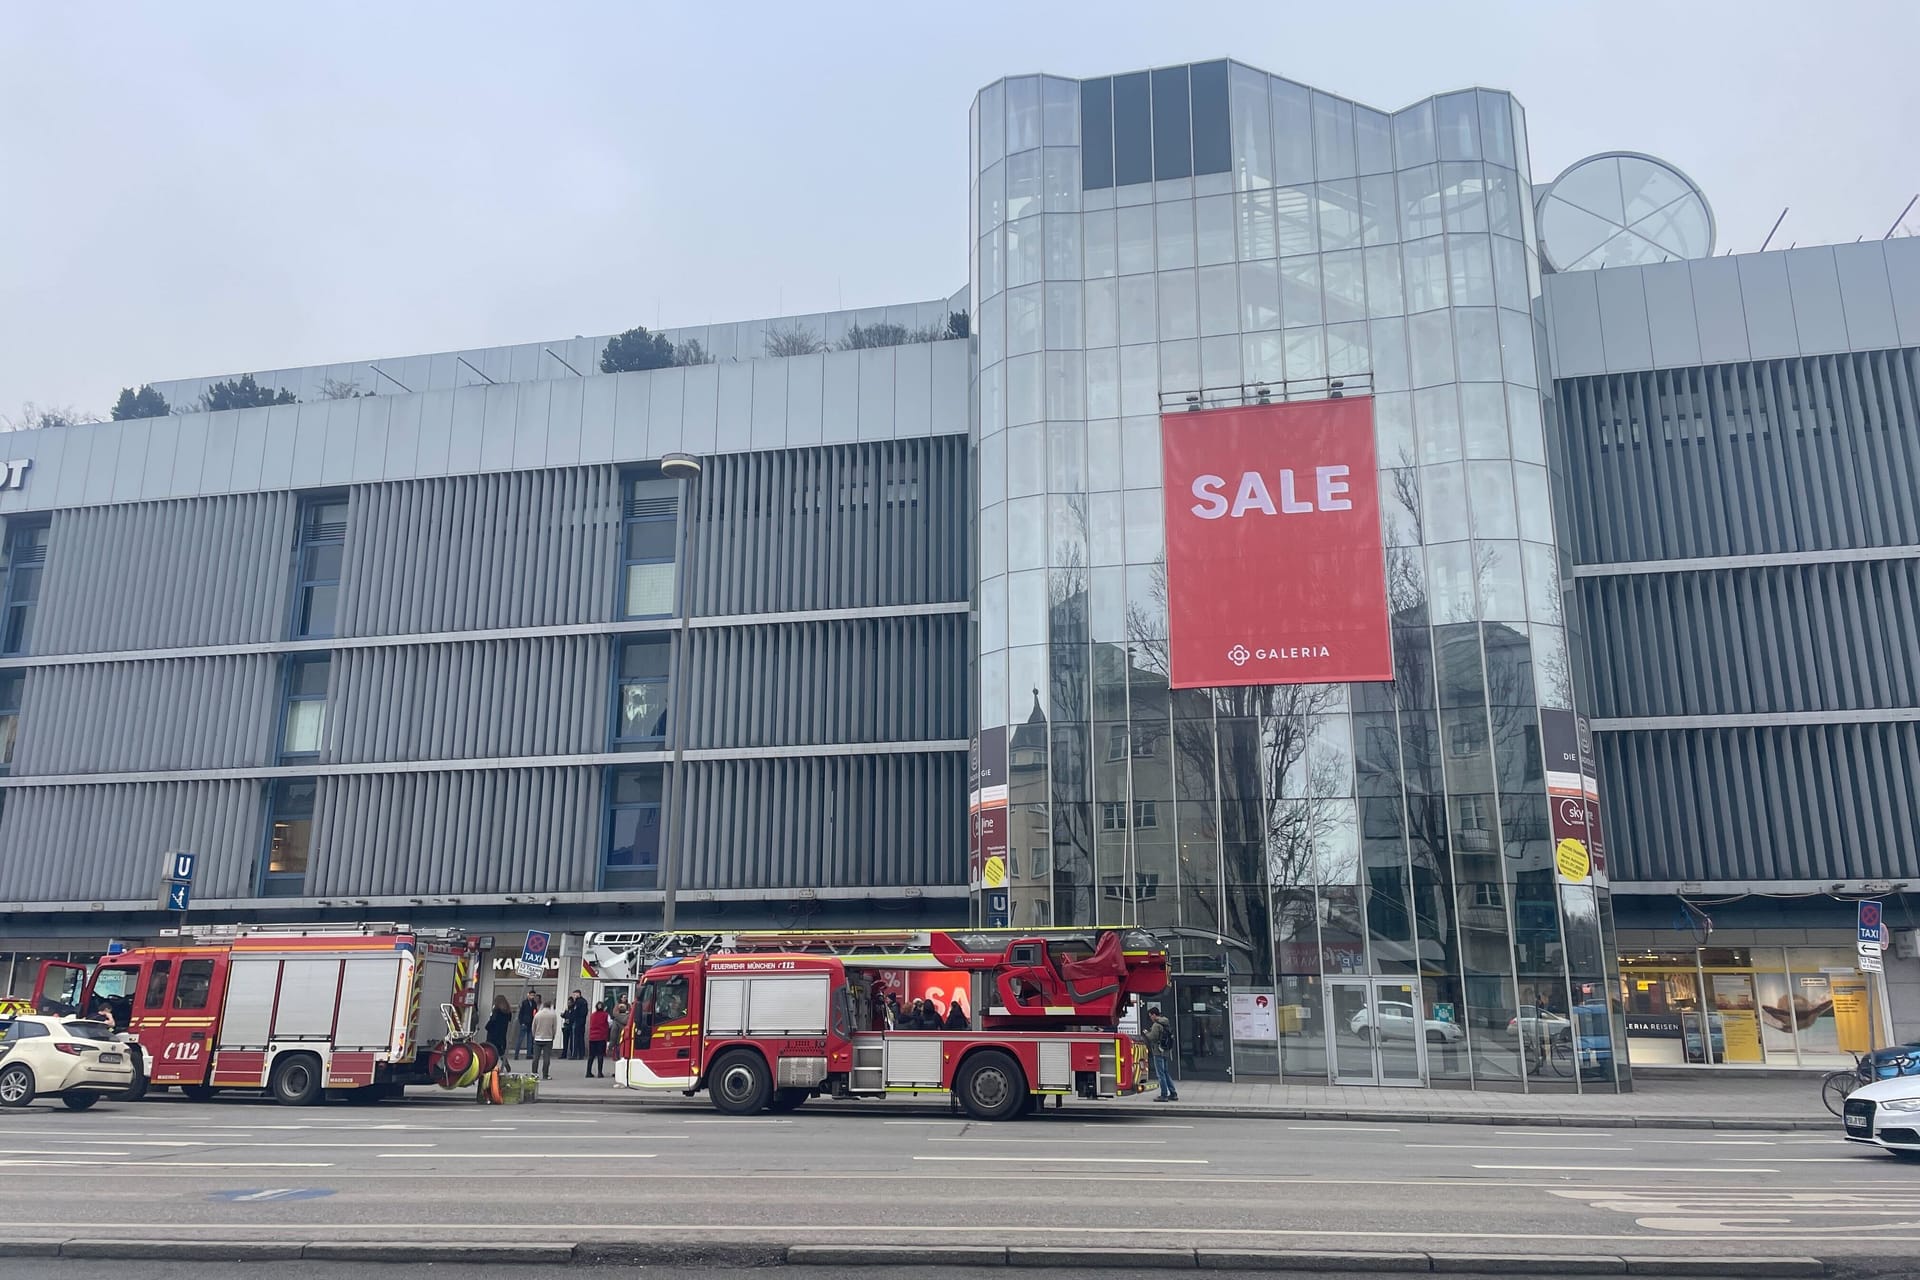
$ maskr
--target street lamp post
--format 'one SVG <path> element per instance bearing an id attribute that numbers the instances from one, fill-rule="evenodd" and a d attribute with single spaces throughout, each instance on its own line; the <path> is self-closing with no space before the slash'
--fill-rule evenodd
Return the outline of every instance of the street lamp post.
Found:
<path id="1" fill-rule="evenodd" d="M 683 774 L 685 730 L 685 699 L 677 688 L 673 701 L 673 742 L 671 760 L 672 834 L 664 853 L 664 864 L 661 870 L 662 906 L 662 928 L 669 931 L 675 926 L 677 883 L 683 845 L 687 837 L 684 818 L 686 786 Z M 676 564 L 675 599 L 678 639 L 673 669 L 677 674 L 686 658 L 689 630 L 688 591 L 686 581 L 687 555 L 691 519 L 687 501 L 693 481 L 701 475 L 702 463 L 698 456 L 683 452 L 664 453 L 659 464 L 662 476 L 677 481 L 679 543 Z"/>

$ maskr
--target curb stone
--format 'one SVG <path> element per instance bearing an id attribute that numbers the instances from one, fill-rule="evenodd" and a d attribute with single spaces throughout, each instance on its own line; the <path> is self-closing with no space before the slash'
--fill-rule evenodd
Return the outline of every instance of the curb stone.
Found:
<path id="1" fill-rule="evenodd" d="M 304 1249 L 300 1242 L 70 1239 L 60 1244 L 59 1257 L 70 1258 L 137 1261 L 142 1260 L 218 1261 L 234 1262 L 299 1260 Z"/>
<path id="2" fill-rule="evenodd" d="M 811 1245 L 789 1246 L 784 1252 L 784 1261 L 790 1265 L 814 1266 L 917 1265 L 940 1266 L 1004 1266 L 1008 1264 L 1008 1248 L 992 1246 Z"/>
<path id="3" fill-rule="evenodd" d="M 15 1257 L 55 1257 L 59 1256 L 63 1242 L 61 1238 L 30 1238 L 6 1242 L 5 1246 L 6 1256 Z"/>
<path id="4" fill-rule="evenodd" d="M 1629 1275 L 1651 1275 L 1665 1277 L 1688 1277 L 1699 1276 L 1722 1277 L 1735 1274 L 1745 1277 L 1816 1277 L 1826 1275 L 1826 1266 L 1821 1260 L 1809 1257 L 1757 1257 L 1730 1259 L 1691 1257 L 1650 1257 L 1629 1255 L 1624 1260 Z"/>
<path id="5" fill-rule="evenodd" d="M 1164 1248 L 1081 1248 L 1009 1246 L 1005 1252 L 1009 1266 L 1045 1268 L 1087 1268 L 1098 1267 L 1118 1269 L 1137 1268 L 1195 1269 L 1195 1250 Z"/>
<path id="6" fill-rule="evenodd" d="M 1483 1275 L 1623 1275 L 1628 1271 L 1625 1259 L 1616 1255 L 1560 1255 L 1544 1258 L 1511 1254 L 1434 1254 L 1429 1256 L 1436 1273 Z"/>
<path id="7" fill-rule="evenodd" d="M 754 1268 L 781 1265 L 789 1261 L 792 1248 L 778 1244 L 756 1244 L 748 1242 L 695 1242 L 685 1241 L 644 1244 L 629 1241 L 583 1241 L 572 1246 L 572 1262 L 585 1266 L 675 1266 L 688 1267 L 715 1266 Z"/>
<path id="8" fill-rule="evenodd" d="M 433 1244 L 434 1261 L 442 1263 L 568 1263 L 574 1260 L 574 1246 L 569 1243 L 437 1243 Z M 419 1249 L 410 1244 L 327 1241 L 308 1243 L 297 1256 L 310 1260 L 382 1262 L 397 1261 L 402 1253 L 418 1258 Z"/>

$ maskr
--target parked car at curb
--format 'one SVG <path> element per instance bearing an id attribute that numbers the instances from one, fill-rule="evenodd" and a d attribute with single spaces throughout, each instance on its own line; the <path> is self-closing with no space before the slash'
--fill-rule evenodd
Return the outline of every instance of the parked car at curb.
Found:
<path id="1" fill-rule="evenodd" d="M 1861 1086 L 1846 1098 L 1843 1110 L 1844 1137 L 1849 1141 L 1878 1146 L 1909 1162 L 1920 1162 L 1920 1075 L 1879 1081 Z"/>
<path id="2" fill-rule="evenodd" d="M 133 1088 L 135 1072 L 130 1052 L 109 1023 L 47 1016 L 22 1016 L 13 1018 L 0 1038 L 0 1107 L 25 1108 L 38 1097 L 58 1096 L 68 1109 L 85 1110 L 104 1096 L 123 1095 Z"/>
<path id="3" fill-rule="evenodd" d="M 1373 1007 L 1358 1010 L 1350 1021 L 1350 1030 L 1356 1035 L 1367 1039 L 1374 1035 L 1373 1009 L 1379 1012 L 1378 1038 L 1412 1040 L 1420 1023 L 1416 1021 L 1414 1006 L 1403 1002 L 1379 1001 Z M 1464 1038 L 1464 1031 L 1457 1023 L 1433 1018 L 1423 1019 L 1425 1039 L 1431 1043 L 1456 1043 Z"/>

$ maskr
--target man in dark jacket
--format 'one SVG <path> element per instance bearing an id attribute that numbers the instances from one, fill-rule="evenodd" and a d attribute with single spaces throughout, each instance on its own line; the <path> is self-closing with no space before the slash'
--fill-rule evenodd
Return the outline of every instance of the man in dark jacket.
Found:
<path id="1" fill-rule="evenodd" d="M 532 1034 L 533 1017 L 538 1007 L 533 991 L 529 990 L 518 1007 L 516 1052 L 518 1056 L 531 1056 L 533 1039 Z"/>
<path id="2" fill-rule="evenodd" d="M 950 1000 L 945 1021 L 945 1029 L 957 1031 L 968 1029 L 969 1023 L 967 1015 L 958 1000 Z"/>
<path id="3" fill-rule="evenodd" d="M 1144 1037 L 1151 1051 L 1151 1057 L 1160 1091 L 1156 1101 L 1178 1101 L 1178 1096 L 1171 1069 L 1171 1057 L 1173 1046 L 1171 1027 L 1158 1008 L 1149 1008 L 1147 1012 L 1148 1022 Z"/>
<path id="4" fill-rule="evenodd" d="M 585 1032 L 589 1009 L 588 1004 L 580 991 L 576 990 L 571 994 L 564 1016 L 566 1034 L 565 1057 L 576 1059 L 585 1057 Z"/>

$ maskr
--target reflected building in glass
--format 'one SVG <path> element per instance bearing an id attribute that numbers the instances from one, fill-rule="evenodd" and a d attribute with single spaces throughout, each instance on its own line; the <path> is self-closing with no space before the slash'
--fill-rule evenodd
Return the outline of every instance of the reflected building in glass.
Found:
<path id="1" fill-rule="evenodd" d="M 1542 723 L 1578 732 L 1546 443 L 1535 303 L 1540 287 L 1523 111 L 1506 93 L 1469 89 L 1385 113 L 1236 63 L 1216 62 L 1090 79 L 1012 77 L 981 90 L 971 111 L 978 597 L 974 886 L 984 921 L 1015 926 L 1139 923 L 1170 939 L 1179 976 L 1163 1001 L 1176 1022 L 1185 1074 L 1563 1090 L 1626 1089 L 1605 870 L 1558 865 Z M 1396 676 L 1380 684 L 1170 689 L 1159 415 L 1192 406 L 1372 392 Z"/>

